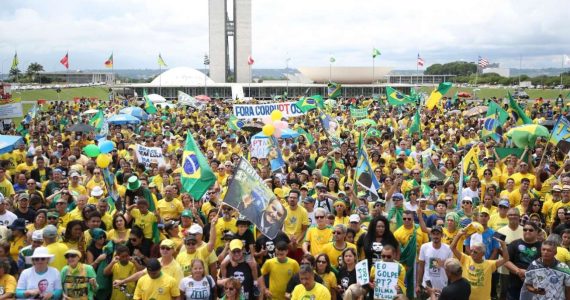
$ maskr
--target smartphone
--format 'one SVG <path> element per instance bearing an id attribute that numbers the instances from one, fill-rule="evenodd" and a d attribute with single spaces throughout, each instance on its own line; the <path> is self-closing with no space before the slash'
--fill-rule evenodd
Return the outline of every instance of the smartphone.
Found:
<path id="1" fill-rule="evenodd" d="M 503 241 L 507 240 L 506 239 L 506 235 L 499 233 L 500 232 L 495 232 L 493 235 L 493 237 Z"/>
<path id="2" fill-rule="evenodd" d="M 426 280 L 425 284 L 426 284 L 427 287 L 432 288 L 433 288 L 432 284 L 430 280 Z"/>

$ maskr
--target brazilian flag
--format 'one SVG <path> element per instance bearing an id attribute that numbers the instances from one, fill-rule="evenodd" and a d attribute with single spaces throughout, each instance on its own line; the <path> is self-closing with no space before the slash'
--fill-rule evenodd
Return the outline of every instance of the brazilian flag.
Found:
<path id="1" fill-rule="evenodd" d="M 304 113 L 305 113 L 310 110 L 318 108 L 317 107 L 317 100 L 313 97 L 302 97 L 294 104 Z"/>
<path id="2" fill-rule="evenodd" d="M 201 151 L 193 138 L 191 133 L 188 130 L 187 135 L 186 144 L 184 149 L 181 166 L 182 164 L 181 181 L 183 190 L 188 193 L 196 200 L 201 199 L 206 192 L 216 181 L 216 177 L 209 165 L 207 160 Z"/>
<path id="3" fill-rule="evenodd" d="M 143 90 L 143 97 L 145 101 L 145 111 L 150 114 L 155 114 L 157 113 L 157 109 L 154 104 L 150 99 L 147 94 L 146 90 L 147 89 Z"/>
<path id="4" fill-rule="evenodd" d="M 386 96 L 389 104 L 394 106 L 398 106 L 413 103 L 417 102 L 416 101 L 413 97 L 406 95 L 391 87 L 386 87 Z"/>
<path id="5" fill-rule="evenodd" d="M 311 145 L 314 143 L 314 137 L 304 129 L 302 128 L 298 128 L 297 131 L 300 135 L 304 136 L 306 141 Z"/>
<path id="6" fill-rule="evenodd" d="M 328 98 L 334 99 L 338 98 L 341 94 L 341 84 L 340 84 L 333 82 L 329 82 L 327 86 Z"/>
<path id="7" fill-rule="evenodd" d="M 508 91 L 509 105 L 512 111 L 512 116 L 515 120 L 517 125 L 532 124 L 532 119 L 531 119 L 526 115 L 524 111 L 516 102 L 510 93 Z"/>
<path id="8" fill-rule="evenodd" d="M 94 127 L 98 131 L 100 131 L 103 126 L 104 120 L 104 115 L 102 110 L 100 110 L 89 120 L 89 124 Z"/>
<path id="9" fill-rule="evenodd" d="M 233 130 L 239 130 L 244 126 L 244 122 L 233 115 L 231 115 L 227 122 L 228 127 Z"/>
<path id="10" fill-rule="evenodd" d="M 367 138 L 380 138 L 381 136 L 381 132 L 375 128 L 371 127 L 370 127 L 367 132 L 365 136 Z"/>

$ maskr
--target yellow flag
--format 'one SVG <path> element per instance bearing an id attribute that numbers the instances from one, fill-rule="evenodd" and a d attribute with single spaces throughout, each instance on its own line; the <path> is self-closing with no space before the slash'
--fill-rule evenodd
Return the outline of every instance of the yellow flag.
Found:
<path id="1" fill-rule="evenodd" d="M 469 168 L 470 170 L 470 165 L 474 163 L 476 171 L 475 175 L 479 173 L 479 167 L 480 169 L 478 154 L 478 149 L 476 145 L 473 145 L 473 146 L 469 151 L 464 157 L 463 164 L 463 170 L 464 174 L 468 174 Z"/>
<path id="2" fill-rule="evenodd" d="M 448 82 L 443 82 L 439 84 L 437 88 L 433 90 L 429 97 L 426 101 L 426 106 L 428 110 L 432 110 L 438 103 L 443 96 L 448 92 L 452 85 L 452 83 Z"/>

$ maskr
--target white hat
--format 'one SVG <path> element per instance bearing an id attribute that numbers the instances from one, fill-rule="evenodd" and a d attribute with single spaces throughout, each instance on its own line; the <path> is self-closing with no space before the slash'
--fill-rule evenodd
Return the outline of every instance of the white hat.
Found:
<path id="1" fill-rule="evenodd" d="M 43 231 L 41 230 L 34 230 L 32 234 L 32 240 L 35 241 L 42 241 L 44 240 L 43 235 Z"/>
<path id="2" fill-rule="evenodd" d="M 104 192 L 100 186 L 96 186 L 92 189 L 91 194 L 91 196 L 96 197 L 102 196 Z"/>
<path id="3" fill-rule="evenodd" d="M 189 229 L 188 233 L 191 234 L 203 234 L 203 230 L 201 226 L 197 224 L 193 224 Z"/>
<path id="4" fill-rule="evenodd" d="M 51 263 L 53 261 L 54 257 L 54 255 L 49 253 L 48 249 L 47 248 L 42 246 L 43 247 L 39 247 L 35 248 L 33 253 L 31 257 L 33 261 L 34 258 L 49 258 L 49 263 Z"/>
<path id="5" fill-rule="evenodd" d="M 360 222 L 360 218 L 358 214 L 352 214 L 351 216 L 350 214 L 349 221 L 350 222 Z"/>
<path id="6" fill-rule="evenodd" d="M 473 202 L 472 198 L 470 196 L 466 196 L 464 197 L 463 197 L 462 201 L 466 201 Z"/>

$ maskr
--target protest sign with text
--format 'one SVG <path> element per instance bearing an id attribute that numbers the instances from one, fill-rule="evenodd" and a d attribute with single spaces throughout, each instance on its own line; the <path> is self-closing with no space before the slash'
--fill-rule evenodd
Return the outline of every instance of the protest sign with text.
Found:
<path id="1" fill-rule="evenodd" d="M 162 149 L 158 147 L 147 147 L 142 145 L 136 144 L 136 156 L 139 163 L 145 164 L 145 168 L 149 167 L 151 162 L 155 160 L 160 165 L 165 165 L 165 161 L 162 153 Z"/>

